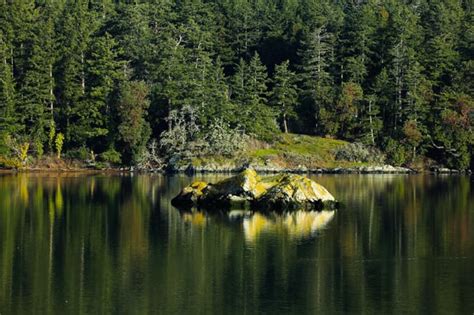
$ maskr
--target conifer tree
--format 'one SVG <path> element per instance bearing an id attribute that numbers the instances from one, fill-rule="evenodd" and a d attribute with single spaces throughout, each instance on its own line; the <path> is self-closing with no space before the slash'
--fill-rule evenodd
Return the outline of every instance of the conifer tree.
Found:
<path id="1" fill-rule="evenodd" d="M 30 35 L 28 39 L 24 44 L 29 53 L 25 58 L 24 77 L 19 92 L 19 109 L 26 134 L 32 137 L 32 139 L 38 147 L 42 147 L 47 139 L 47 129 L 50 121 L 54 120 L 53 111 L 54 96 L 53 92 L 54 84 L 52 73 L 52 69 L 54 62 L 55 51 L 53 16 L 52 7 L 42 7 L 32 12 L 36 27 L 30 30 Z"/>
<path id="2" fill-rule="evenodd" d="M 0 151 L 6 136 L 11 135 L 17 131 L 18 131 L 17 118 L 15 114 L 16 107 L 15 96 L 15 91 L 14 80 L 11 65 L 9 62 L 10 58 L 8 47 L 0 33 Z"/>
<path id="3" fill-rule="evenodd" d="M 272 91 L 272 98 L 271 102 L 279 114 L 279 119 L 282 121 L 284 133 L 288 133 L 288 119 L 296 117 L 295 107 L 297 103 L 297 97 L 296 74 L 287 68 L 290 66 L 288 60 L 279 65 L 276 65 L 274 79 L 274 87 Z"/>
<path id="4" fill-rule="evenodd" d="M 332 107 L 334 100 L 333 79 L 329 71 L 329 68 L 332 62 L 333 40 L 333 35 L 324 27 L 319 27 L 310 33 L 304 43 L 304 48 L 300 53 L 302 60 L 301 71 L 303 100 L 309 103 L 313 111 L 314 123 L 314 128 L 319 132 L 327 132 L 332 133 L 335 131 L 330 126 L 333 118 Z"/>
<path id="5" fill-rule="evenodd" d="M 96 37 L 91 39 L 91 45 L 86 53 L 85 78 L 86 86 L 84 95 L 80 102 L 76 107 L 75 114 L 77 118 L 74 134 L 76 139 L 82 143 L 86 143 L 91 146 L 95 144 L 94 141 L 108 134 L 109 130 L 111 114 L 110 103 L 112 93 L 123 76 L 123 64 L 118 59 L 118 52 L 115 41 L 107 32 L 104 36 Z"/>

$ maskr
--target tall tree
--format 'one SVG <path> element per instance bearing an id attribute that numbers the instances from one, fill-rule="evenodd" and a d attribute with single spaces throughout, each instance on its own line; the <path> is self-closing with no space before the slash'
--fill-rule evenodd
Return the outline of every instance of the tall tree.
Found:
<path id="1" fill-rule="evenodd" d="M 256 52 L 248 64 L 241 60 L 235 74 L 232 79 L 233 99 L 237 106 L 241 124 L 248 133 L 256 135 L 261 138 L 267 138 L 277 130 L 274 114 L 271 108 L 267 105 L 268 91 L 267 85 L 268 77 L 265 66 L 261 62 L 259 55 Z"/>
<path id="2" fill-rule="evenodd" d="M 301 71 L 303 100 L 308 103 L 313 112 L 313 127 L 315 131 L 332 133 L 335 131 L 330 127 L 332 116 L 332 105 L 334 101 L 333 78 L 329 70 L 332 63 L 334 39 L 333 34 L 328 31 L 325 27 L 319 27 L 308 34 L 306 39 L 303 43 L 304 47 L 300 53 L 302 60 Z"/>
<path id="3" fill-rule="evenodd" d="M 75 115 L 77 119 L 74 132 L 74 138 L 82 143 L 86 143 L 89 146 L 94 146 L 96 141 L 107 135 L 111 124 L 111 113 L 110 104 L 112 93 L 124 75 L 123 67 L 125 66 L 118 58 L 119 51 L 115 41 L 107 32 L 105 35 L 91 39 L 92 44 L 86 53 L 85 78 L 86 85 L 84 95 L 81 100 L 76 106 Z"/>
<path id="4" fill-rule="evenodd" d="M 86 78 L 85 74 L 86 66 L 86 54 L 89 44 L 90 36 L 94 31 L 95 27 L 90 13 L 87 8 L 87 4 L 83 2 L 73 2 L 65 6 L 59 25 L 60 32 L 58 35 L 60 51 L 56 66 L 55 78 L 59 113 L 59 129 L 65 129 L 66 142 L 73 145 L 81 145 L 81 131 L 74 126 L 80 118 L 81 104 L 86 91 Z"/>
<path id="5" fill-rule="evenodd" d="M 0 147 L 3 143 L 4 139 L 7 135 L 11 135 L 17 131 L 18 131 L 17 118 L 15 114 L 16 107 L 15 96 L 15 90 L 13 74 L 10 62 L 10 51 L 0 32 Z"/>
<path id="6" fill-rule="evenodd" d="M 149 94 L 149 87 L 142 81 L 128 81 L 121 84 L 119 98 L 115 108 L 119 122 L 118 127 L 118 139 L 123 144 L 123 148 L 126 154 L 128 161 L 134 164 L 138 163 L 143 151 L 149 139 L 151 131 L 149 124 L 146 119 L 146 115 L 149 104 L 148 96 Z"/>
<path id="7" fill-rule="evenodd" d="M 30 30 L 30 35 L 28 39 L 24 44 L 28 52 L 24 69 L 24 77 L 19 90 L 19 108 L 26 133 L 31 136 L 37 146 L 42 147 L 43 143 L 47 140 L 47 128 L 54 119 L 53 114 L 53 110 L 55 98 L 53 93 L 54 83 L 52 74 L 55 54 L 54 14 L 52 6 L 45 5 L 32 11 L 34 22 L 37 27 Z"/>
<path id="8" fill-rule="evenodd" d="M 274 78 L 273 80 L 274 86 L 272 92 L 271 102 L 279 114 L 279 118 L 282 122 L 283 126 L 283 131 L 287 134 L 289 130 L 288 125 L 288 119 L 296 117 L 295 106 L 296 106 L 298 97 L 296 81 L 296 75 L 293 71 L 289 70 L 289 62 L 288 60 L 279 65 L 276 65 Z"/>

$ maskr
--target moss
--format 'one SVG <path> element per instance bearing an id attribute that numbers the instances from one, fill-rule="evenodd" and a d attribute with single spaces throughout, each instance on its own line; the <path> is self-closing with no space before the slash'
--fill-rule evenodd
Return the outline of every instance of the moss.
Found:
<path id="1" fill-rule="evenodd" d="M 207 207 L 211 205 L 224 205 L 231 208 L 242 209 L 246 209 L 250 204 L 271 210 L 271 208 L 282 209 L 296 209 L 300 206 L 305 205 L 311 207 L 313 203 L 318 202 L 334 201 L 334 198 L 326 189 L 315 182 L 301 175 L 297 175 L 283 174 L 261 178 L 254 169 L 246 169 L 237 175 L 214 184 L 208 184 L 204 182 L 195 182 L 184 188 L 180 194 L 172 200 L 172 203 L 178 206 L 183 205 L 188 207 L 193 206 L 200 206 Z"/>
<path id="2" fill-rule="evenodd" d="M 304 135 L 292 134 L 282 134 L 269 144 L 264 144 L 265 148 L 258 144 L 256 148 L 250 148 L 234 157 L 229 157 L 217 155 L 207 156 L 201 156 L 192 158 L 191 163 L 194 167 L 200 167 L 212 165 L 218 167 L 232 167 L 250 163 L 256 165 L 273 165 L 285 168 L 296 168 L 303 165 L 309 168 L 321 168 L 350 167 L 367 166 L 371 163 L 365 163 L 346 161 L 336 161 L 335 154 L 336 149 L 346 146 L 348 142 L 341 140 Z"/>
<path id="3" fill-rule="evenodd" d="M 270 160 L 289 167 L 295 167 L 299 165 L 305 165 L 308 167 L 329 167 L 334 165 L 338 165 L 341 163 L 335 163 L 335 158 L 333 153 L 335 149 L 344 146 L 348 144 L 348 142 L 340 140 L 304 135 L 290 134 L 283 134 L 272 143 L 270 148 L 252 150 L 247 154 L 258 161 Z"/>
<path id="4" fill-rule="evenodd" d="M 199 196 L 203 194 L 203 190 L 209 185 L 205 182 L 201 181 L 195 181 L 189 186 L 195 191 L 196 195 L 198 195 Z"/>

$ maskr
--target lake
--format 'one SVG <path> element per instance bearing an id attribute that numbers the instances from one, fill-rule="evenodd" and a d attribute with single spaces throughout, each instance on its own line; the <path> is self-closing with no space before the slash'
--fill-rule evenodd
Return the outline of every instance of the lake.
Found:
<path id="1" fill-rule="evenodd" d="M 470 176 L 400 175 L 324 175 L 311 177 L 328 189 L 345 206 L 334 212 L 300 212 L 292 214 L 263 214 L 235 211 L 228 213 L 216 209 L 215 213 L 182 212 L 170 205 L 170 200 L 193 179 L 218 180 L 224 176 L 142 175 L 4 174 L 0 176 L 0 314 L 65 313 L 190 314 L 269 314 L 356 313 L 394 314 L 407 313 L 448 314 L 474 314 L 474 181 Z"/>

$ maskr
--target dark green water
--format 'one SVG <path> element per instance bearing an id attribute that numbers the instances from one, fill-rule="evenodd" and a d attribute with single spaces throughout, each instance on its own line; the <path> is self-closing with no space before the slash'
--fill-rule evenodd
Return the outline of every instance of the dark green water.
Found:
<path id="1" fill-rule="evenodd" d="M 468 177 L 404 176 L 364 176 L 346 175 L 313 177 L 345 204 L 345 208 L 333 213 L 300 213 L 289 216 L 266 216 L 236 213 L 226 214 L 181 213 L 170 205 L 170 200 L 191 178 L 184 176 L 112 176 L 0 175 L 0 314 L 56 313 L 203 314 L 267 314 L 346 313 L 391 314 L 409 313 L 444 314 L 474 314 L 474 182 Z M 217 180 L 211 176 L 203 179 Z"/>

